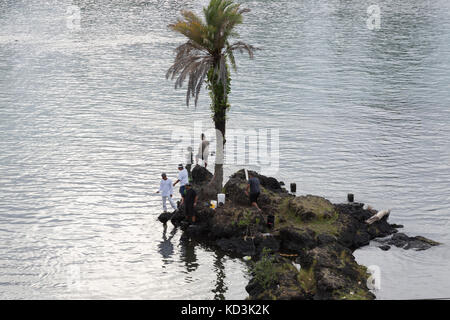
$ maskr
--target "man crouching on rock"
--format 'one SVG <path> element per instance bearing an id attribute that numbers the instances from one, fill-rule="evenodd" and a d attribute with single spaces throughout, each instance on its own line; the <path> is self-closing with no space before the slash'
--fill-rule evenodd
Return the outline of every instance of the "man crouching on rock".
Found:
<path id="1" fill-rule="evenodd" d="M 184 204 L 184 207 L 186 218 L 189 222 L 195 223 L 196 218 L 195 215 L 195 208 L 197 204 L 198 198 L 198 197 L 195 191 L 192 187 L 190 183 L 189 183 L 185 185 L 186 189 L 185 195 L 182 199 L 181 204 Z"/>

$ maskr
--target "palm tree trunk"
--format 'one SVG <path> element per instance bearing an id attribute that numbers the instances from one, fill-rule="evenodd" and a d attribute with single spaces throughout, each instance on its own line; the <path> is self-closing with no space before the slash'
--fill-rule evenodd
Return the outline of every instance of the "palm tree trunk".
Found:
<path id="1" fill-rule="evenodd" d="M 222 115 L 219 120 L 215 120 L 216 138 L 216 154 L 214 171 L 214 175 L 209 185 L 209 186 L 215 194 L 222 192 L 223 180 L 223 169 L 224 157 L 225 135 L 225 128 L 226 124 L 225 113 L 225 109 Z"/>
<path id="2" fill-rule="evenodd" d="M 225 90 L 229 91 L 230 81 L 228 77 L 227 85 L 224 88 L 223 84 L 216 81 L 217 78 L 212 69 L 208 76 L 209 87 L 211 94 L 212 102 L 211 107 L 213 114 L 213 119 L 216 131 L 216 158 L 214 171 L 214 175 L 208 186 L 211 192 L 216 194 L 222 192 L 223 180 L 224 147 L 226 141 L 225 137 L 226 127 L 226 114 L 227 108 L 229 108 L 227 96 L 224 91 Z"/>

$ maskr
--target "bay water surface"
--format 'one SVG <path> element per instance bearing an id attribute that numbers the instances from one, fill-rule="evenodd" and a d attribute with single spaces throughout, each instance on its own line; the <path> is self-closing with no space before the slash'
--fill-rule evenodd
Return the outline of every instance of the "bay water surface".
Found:
<path id="1" fill-rule="evenodd" d="M 156 193 L 161 172 L 176 178 L 176 165 L 184 159 L 173 155 L 179 143 L 174 134 L 180 130 L 194 135 L 194 123 L 204 130 L 213 129 L 207 92 L 203 90 L 197 108 L 185 106 L 185 89 L 176 90 L 164 74 L 174 60 L 174 49 L 185 40 L 167 29 L 183 7 L 197 12 L 209 1 L 105 0 L 0 0 L 0 299 L 245 299 L 249 274 L 246 262 L 194 243 L 180 241 L 181 231 L 156 221 L 161 211 L 160 197 Z M 423 235 L 443 244 L 421 252 L 400 249 L 380 250 L 375 242 L 354 252 L 359 264 L 380 266 L 381 286 L 376 293 L 378 299 L 450 298 L 450 61 L 450 2 L 446 0 L 377 0 L 381 15 L 380 29 L 369 30 L 367 9 L 374 1 L 305 0 L 238 1 L 251 10 L 238 30 L 241 39 L 260 48 L 254 60 L 237 54 L 238 72 L 233 74 L 227 128 L 279 132 L 279 166 L 274 176 L 287 184 L 297 182 L 297 194 L 318 194 L 336 202 L 345 202 L 347 193 L 355 193 L 355 199 L 379 209 L 392 209 L 390 222 L 402 224 L 407 235 Z M 243 167 L 259 170 L 258 166 L 232 163 L 226 165 L 226 177 Z M 80 9 L 80 29 L 72 28 L 73 6 Z"/>

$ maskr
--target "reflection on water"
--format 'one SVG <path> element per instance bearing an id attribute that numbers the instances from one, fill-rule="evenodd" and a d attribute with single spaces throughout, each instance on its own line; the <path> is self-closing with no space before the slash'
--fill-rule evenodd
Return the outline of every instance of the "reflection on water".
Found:
<path id="1" fill-rule="evenodd" d="M 196 247 L 195 243 L 191 240 L 189 239 L 181 238 L 180 240 L 181 252 L 181 259 L 184 261 L 185 267 L 188 273 L 191 272 L 196 271 L 199 265 L 197 261 L 196 251 Z"/>
<path id="2" fill-rule="evenodd" d="M 212 291 L 214 294 L 214 299 L 217 300 L 224 300 L 225 298 L 224 294 L 227 290 L 228 288 L 226 286 L 224 281 L 226 276 L 225 272 L 224 263 L 223 265 L 224 254 L 220 252 L 215 252 L 214 271 L 217 278 L 216 282 L 215 287 Z"/>
<path id="3" fill-rule="evenodd" d="M 166 26 L 175 19 L 180 5 L 196 10 L 208 1 L 168 1 L 6 0 L 0 2 L 0 221 L 0 298 L 83 298 L 240 299 L 246 297 L 247 269 L 242 261 L 224 256 L 211 249 L 180 240 L 181 233 L 170 225 L 164 226 L 155 219 L 161 210 L 160 196 L 151 193 L 157 187 L 161 172 L 167 172 L 170 178 L 176 178 L 176 166 L 183 158 L 174 160 L 171 154 L 178 142 L 172 140 L 172 130 L 177 127 L 190 132 L 193 121 L 201 121 L 205 129 L 212 129 L 207 92 L 202 92 L 197 109 L 184 107 L 185 91 L 177 90 L 163 76 L 173 60 L 173 50 L 183 39 L 170 32 Z M 425 252 L 381 251 L 375 245 L 355 252 L 359 263 L 380 265 L 383 285 L 377 294 L 379 298 L 419 298 L 448 296 L 450 203 L 450 150 L 448 146 L 450 135 L 450 1 L 378 0 L 381 11 L 381 29 L 374 31 L 366 29 L 366 10 L 372 1 L 308 0 L 240 1 L 251 10 L 239 32 L 243 39 L 261 48 L 254 61 L 238 56 L 239 71 L 233 78 L 228 128 L 280 129 L 280 180 L 297 183 L 298 192 L 323 195 L 336 202 L 345 200 L 348 192 L 354 193 L 357 199 L 380 209 L 392 208 L 391 221 L 406 225 L 405 232 L 429 237 L 445 244 Z M 73 3 L 81 8 L 81 29 L 75 32 L 67 28 L 66 9 Z M 229 174 L 242 166 L 230 164 L 225 170 Z"/>
<path id="4" fill-rule="evenodd" d="M 172 240 L 175 235 L 177 231 L 177 227 L 173 227 L 169 235 L 169 237 L 167 237 L 167 224 L 163 224 L 163 241 L 161 241 L 158 247 L 162 257 L 163 257 L 163 262 L 166 264 L 173 262 L 170 259 L 174 253 L 174 247 L 172 243 Z"/>

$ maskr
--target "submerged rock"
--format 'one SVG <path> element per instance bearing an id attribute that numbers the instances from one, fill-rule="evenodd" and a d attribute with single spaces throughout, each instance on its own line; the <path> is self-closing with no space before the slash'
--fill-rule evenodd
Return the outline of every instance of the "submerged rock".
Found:
<path id="1" fill-rule="evenodd" d="M 421 236 L 410 237 L 403 233 L 395 233 L 390 239 L 378 240 L 379 242 L 386 243 L 386 245 L 380 246 L 385 248 L 387 247 L 391 248 L 387 245 L 392 245 L 406 250 L 411 249 L 418 251 L 425 250 L 438 245 L 441 243 L 426 238 Z"/>
<path id="2" fill-rule="evenodd" d="M 257 201 L 262 213 L 251 207 L 245 191 L 247 183 L 244 170 L 240 170 L 231 176 L 224 188 L 226 203 L 214 210 L 210 208 L 207 199 L 200 200 L 196 209 L 197 220 L 194 225 L 185 220 L 182 207 L 171 214 L 170 221 L 184 231 L 183 237 L 194 239 L 218 248 L 233 256 L 245 257 L 252 267 L 252 278 L 246 288 L 250 299 L 371 299 L 375 297 L 367 287 L 366 283 L 369 276 L 367 269 L 356 262 L 352 254 L 354 250 L 369 243 L 372 239 L 394 235 L 382 249 L 385 250 L 391 244 L 411 248 L 425 248 L 433 245 L 433 241 L 420 237 L 409 238 L 397 233 L 396 225 L 389 225 L 387 216 L 369 225 L 365 221 L 377 212 L 371 208 L 365 209 L 363 203 L 334 204 L 322 197 L 311 195 L 297 197 L 287 192 L 276 179 L 253 173 L 261 181 L 261 194 Z M 200 194 L 213 175 L 202 167 L 196 166 L 193 170 L 193 188 Z M 269 229 L 266 222 L 269 215 L 275 215 L 274 229 Z M 170 217 L 166 214 L 161 221 Z"/>

